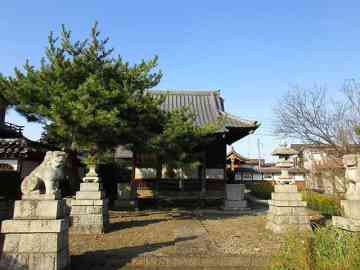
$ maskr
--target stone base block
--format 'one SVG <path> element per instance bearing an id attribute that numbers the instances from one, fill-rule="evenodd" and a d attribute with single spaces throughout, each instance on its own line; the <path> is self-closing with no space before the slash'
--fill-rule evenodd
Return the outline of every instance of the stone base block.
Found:
<path id="1" fill-rule="evenodd" d="M 274 186 L 275 192 L 276 193 L 297 193 L 298 191 L 298 189 L 296 185 L 287 184 L 281 185 L 282 184 L 277 184 Z"/>
<path id="2" fill-rule="evenodd" d="M 353 232 L 360 232 L 360 221 L 359 219 L 355 219 L 337 216 L 335 216 L 332 218 L 333 226 L 343 229 L 344 230 L 345 230 Z"/>
<path id="3" fill-rule="evenodd" d="M 270 203 L 270 205 L 281 207 L 306 207 L 307 205 L 308 204 L 304 201 L 285 200 L 284 200 L 271 200 Z"/>
<path id="4" fill-rule="evenodd" d="M 273 214 L 271 215 L 286 216 L 305 216 L 307 215 L 307 211 L 305 207 L 299 206 L 301 207 L 290 206 L 292 207 L 282 207 L 271 205 L 269 207 L 269 213 Z"/>
<path id="5" fill-rule="evenodd" d="M 226 199 L 230 201 L 243 201 L 244 199 L 245 185 L 241 184 L 226 184 Z"/>
<path id="6" fill-rule="evenodd" d="M 292 193 L 288 192 L 273 192 L 272 195 L 272 200 L 279 201 L 301 201 L 302 199 L 302 198 L 301 194 L 296 192 Z"/>
<path id="7" fill-rule="evenodd" d="M 1 256 L 0 263 L 0 269 L 15 270 L 70 270 L 70 258 L 68 250 L 63 250 L 58 252 L 36 253 L 33 252 L 29 253 L 13 253 L 3 252 Z"/>
<path id="8" fill-rule="evenodd" d="M 64 219 L 59 220 L 6 220 L 1 223 L 1 233 L 7 234 L 8 233 L 59 233 L 68 229 L 68 221 Z"/>
<path id="9" fill-rule="evenodd" d="M 14 219 L 58 219 L 63 218 L 65 214 L 64 212 L 65 208 L 64 201 L 60 200 L 20 200 L 15 202 L 14 215 Z"/>
<path id="10" fill-rule="evenodd" d="M 70 219 L 71 221 L 71 233 L 86 234 L 90 234 L 94 233 L 96 234 L 105 232 L 109 222 L 108 211 L 108 205 L 107 200 L 72 200 L 72 206 Z"/>
<path id="11" fill-rule="evenodd" d="M 273 215 L 271 212 L 267 217 L 268 223 L 270 223 L 278 225 L 299 225 L 310 224 L 308 216 L 304 216 L 296 215 L 298 216 L 290 215 Z"/>
<path id="12" fill-rule="evenodd" d="M 243 210 L 247 209 L 247 201 L 243 200 L 233 201 L 229 200 L 225 200 L 224 210 L 228 211 L 232 211 Z"/>
<path id="13" fill-rule="evenodd" d="M 360 221 L 360 200 L 342 200 L 341 203 L 341 205 L 344 211 L 344 216 L 353 219 L 359 219 Z"/>
<path id="14" fill-rule="evenodd" d="M 104 198 L 105 196 L 104 192 L 102 191 L 85 191 L 79 190 L 81 191 L 76 192 L 76 200 L 100 200 Z"/>
<path id="15" fill-rule="evenodd" d="M 102 191 L 103 189 L 103 185 L 100 183 L 93 183 L 90 182 L 86 183 L 81 183 L 80 186 L 80 190 L 83 191 Z"/>

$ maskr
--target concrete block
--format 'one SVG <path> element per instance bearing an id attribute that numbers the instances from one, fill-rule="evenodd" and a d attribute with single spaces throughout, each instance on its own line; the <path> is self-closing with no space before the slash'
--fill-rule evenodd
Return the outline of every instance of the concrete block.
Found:
<path id="1" fill-rule="evenodd" d="M 342 200 L 341 203 L 341 205 L 344 211 L 344 216 L 350 218 L 355 219 L 359 219 L 360 221 L 360 200 Z"/>
<path id="2" fill-rule="evenodd" d="M 3 245 L 3 252 L 14 253 L 30 253 L 55 252 L 55 253 L 65 248 L 68 248 L 68 236 L 67 231 L 60 233 L 43 233 L 21 234 L 6 234 Z"/>
<path id="3" fill-rule="evenodd" d="M 80 191 L 99 191 L 103 190 L 103 185 L 100 183 L 93 183 L 89 182 L 87 183 L 81 183 L 80 186 Z"/>
<path id="4" fill-rule="evenodd" d="M 76 200 L 100 200 L 104 198 L 105 196 L 104 192 L 100 191 L 95 192 L 85 191 L 80 191 L 76 193 Z"/>
<path id="5" fill-rule="evenodd" d="M 244 200 L 244 197 L 245 185 L 241 184 L 226 184 L 226 200 L 233 201 L 240 200 L 240 201 Z"/>
<path id="6" fill-rule="evenodd" d="M 67 220 L 63 219 L 59 220 L 21 220 L 6 220 L 1 223 L 1 233 L 44 233 L 61 232 L 68 229 L 68 224 Z"/>
<path id="7" fill-rule="evenodd" d="M 272 193 L 272 200 L 283 201 L 301 201 L 302 199 L 302 197 L 300 193 L 289 193 L 283 192 L 285 193 L 279 193 L 276 192 Z"/>
<path id="8" fill-rule="evenodd" d="M 333 216 L 332 219 L 333 225 L 344 230 L 350 231 L 353 232 L 360 232 L 360 220 L 337 216 Z"/>
<path id="9" fill-rule="evenodd" d="M 271 200 L 269 204 L 274 206 L 285 207 L 306 207 L 307 205 L 307 203 L 303 201 L 287 201 Z"/>
<path id="10" fill-rule="evenodd" d="M 296 185 L 286 184 L 282 185 L 280 184 L 276 184 L 274 187 L 276 193 L 294 193 L 298 192 L 297 186 Z"/>
<path id="11" fill-rule="evenodd" d="M 72 208 L 71 215 L 81 215 L 98 214 L 103 214 L 103 212 L 107 210 L 104 206 L 73 206 Z"/>
<path id="12" fill-rule="evenodd" d="M 47 253 L 3 253 L 1 257 L 0 264 L 0 269 L 15 270 L 66 270 L 70 269 L 70 256 L 68 255 L 68 251 L 63 250 L 55 253 L 51 252 Z"/>
<path id="13" fill-rule="evenodd" d="M 235 200 L 237 201 L 226 200 L 225 203 L 224 210 L 228 210 L 243 209 L 247 208 L 247 201 L 243 200 Z"/>
<path id="14" fill-rule="evenodd" d="M 15 202 L 14 213 L 14 219 L 55 219 L 64 217 L 64 202 L 55 200 L 21 200 Z"/>

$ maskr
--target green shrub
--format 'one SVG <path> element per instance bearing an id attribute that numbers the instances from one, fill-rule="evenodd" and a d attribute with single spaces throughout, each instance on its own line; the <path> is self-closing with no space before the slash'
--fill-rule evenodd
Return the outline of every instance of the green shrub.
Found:
<path id="1" fill-rule="evenodd" d="M 317 229 L 315 231 L 302 234 L 296 231 L 291 231 L 285 234 L 279 251 L 272 259 L 270 269 L 273 270 L 356 270 L 360 269 L 360 234 L 347 232 L 330 226 Z"/>
<path id="2" fill-rule="evenodd" d="M 307 205 L 309 208 L 319 212 L 324 215 L 331 216 L 341 215 L 341 208 L 340 203 L 341 197 L 338 196 L 321 194 L 316 192 L 310 191 L 304 191 L 303 193 L 302 191 L 303 198 L 307 203 Z"/>
<path id="3" fill-rule="evenodd" d="M 268 200 L 271 199 L 271 193 L 274 192 L 274 187 L 272 183 L 270 182 L 261 182 L 259 183 L 248 183 L 246 184 L 246 188 L 250 190 L 251 195 L 252 195 L 260 199 Z"/>

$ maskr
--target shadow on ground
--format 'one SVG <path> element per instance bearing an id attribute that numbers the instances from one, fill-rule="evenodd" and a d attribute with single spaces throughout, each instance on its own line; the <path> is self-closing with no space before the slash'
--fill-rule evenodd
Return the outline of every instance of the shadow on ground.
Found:
<path id="1" fill-rule="evenodd" d="M 162 222 L 169 220 L 167 219 L 153 219 L 151 220 L 134 220 L 126 222 L 122 221 L 109 224 L 107 232 L 112 232 L 129 228 L 140 227 L 141 227 Z"/>
<path id="2" fill-rule="evenodd" d="M 130 263 L 134 258 L 138 257 L 147 253 L 155 251 L 159 249 L 175 245 L 176 241 L 177 242 L 187 241 L 196 239 L 196 237 L 189 237 L 185 238 L 181 238 L 174 241 L 165 242 L 161 243 L 149 244 L 141 246 L 132 247 L 109 250 L 102 250 L 87 252 L 83 254 L 74 256 L 71 257 L 72 270 L 80 270 L 84 269 L 89 270 L 118 270 Z M 146 266 L 146 256 L 143 256 L 142 266 Z"/>

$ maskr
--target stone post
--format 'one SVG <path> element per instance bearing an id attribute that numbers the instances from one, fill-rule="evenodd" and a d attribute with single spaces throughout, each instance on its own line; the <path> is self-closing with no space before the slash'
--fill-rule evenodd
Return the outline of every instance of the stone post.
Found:
<path id="1" fill-rule="evenodd" d="M 344 155 L 343 162 L 346 169 L 345 177 L 348 183 L 347 191 L 345 195 L 345 200 L 341 200 L 341 206 L 344 213 L 343 217 L 338 216 L 334 216 L 332 220 L 334 226 L 349 231 L 356 232 L 360 232 L 360 166 L 359 168 L 360 155 L 350 154 L 352 155 Z"/>
<path id="2" fill-rule="evenodd" d="M 247 208 L 247 202 L 244 198 L 245 185 L 243 184 L 226 184 L 226 196 L 224 208 L 225 211 L 239 211 L 246 210 Z"/>
<path id="3" fill-rule="evenodd" d="M 60 199 L 60 193 L 55 194 L 33 195 L 23 196 L 22 200 L 16 201 L 14 209 L 14 216 L 12 220 L 6 220 L 1 223 L 1 236 L 3 239 L 3 251 L 0 262 L 0 269 L 16 270 L 20 269 L 33 270 L 57 270 L 70 269 L 70 261 L 68 241 L 68 221 L 64 216 L 64 201 Z"/>
<path id="4" fill-rule="evenodd" d="M 282 145 L 273 152 L 273 156 L 279 156 L 280 159 L 276 166 L 281 168 L 281 176 L 275 185 L 271 200 L 269 204 L 269 211 L 268 211 L 266 228 L 276 233 L 281 233 L 291 228 L 302 230 L 310 229 L 310 223 L 306 208 L 307 202 L 302 201 L 302 197 L 298 190 L 294 180 L 289 176 L 288 169 L 293 165 L 289 160 L 289 158 L 297 153 L 295 151 Z"/>
<path id="5" fill-rule="evenodd" d="M 71 227 L 70 232 L 80 234 L 100 234 L 105 232 L 108 224 L 108 201 L 105 197 L 102 184 L 100 183 L 100 179 L 95 171 L 95 167 L 91 166 L 88 174 L 83 179 L 83 183 L 80 184 L 80 191 L 76 192 L 76 199 L 71 201 L 71 215 L 70 213 Z"/>

